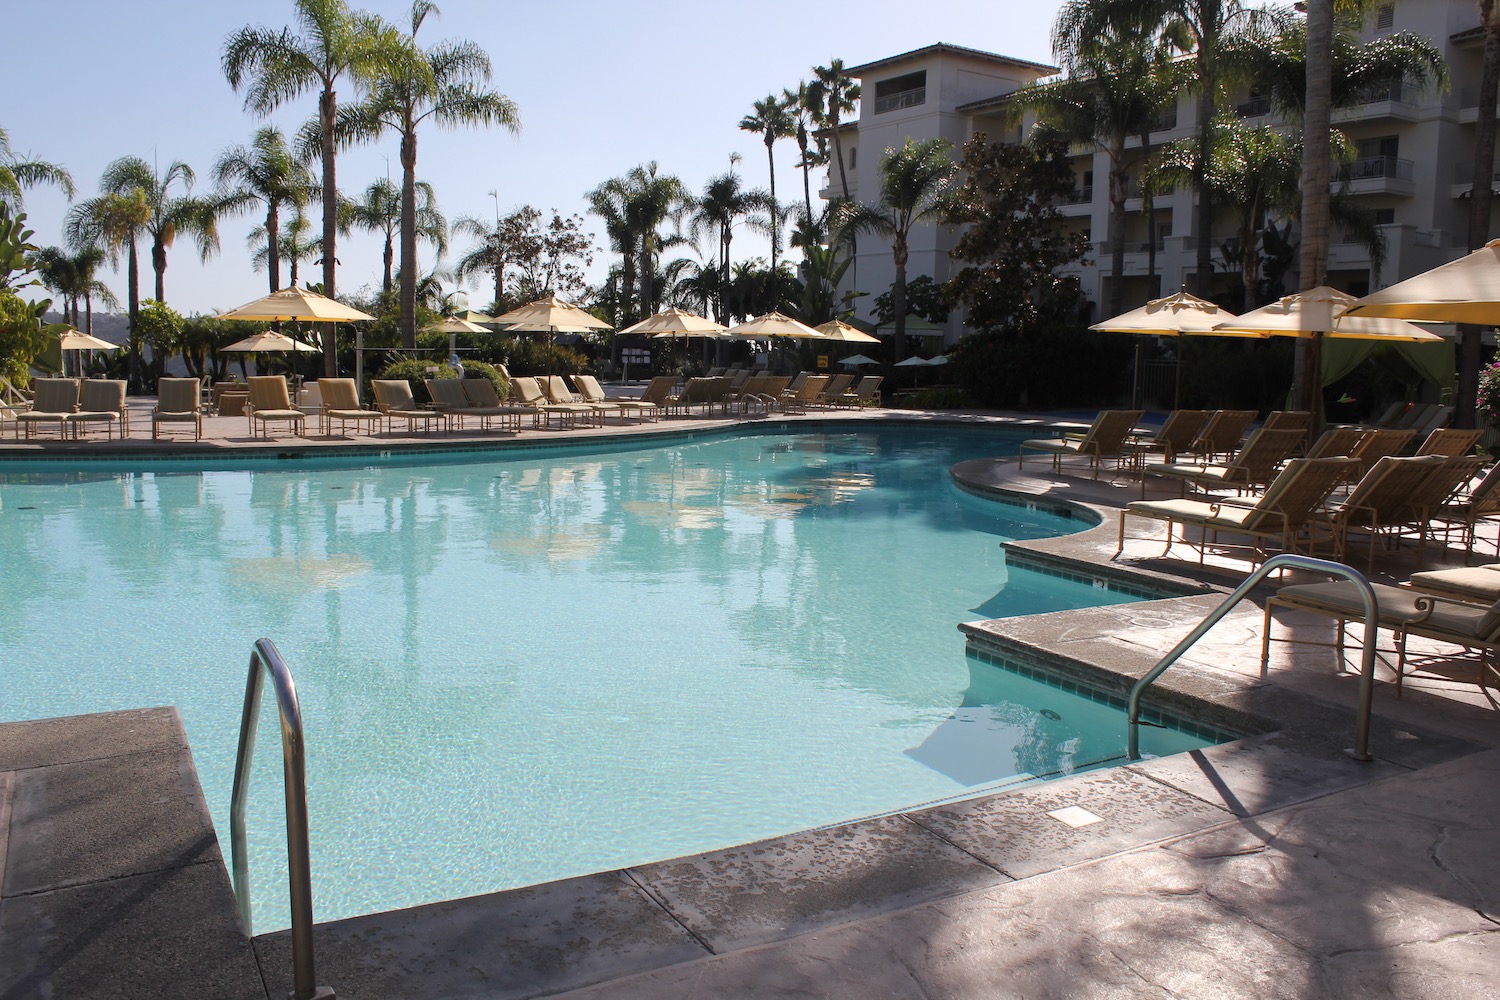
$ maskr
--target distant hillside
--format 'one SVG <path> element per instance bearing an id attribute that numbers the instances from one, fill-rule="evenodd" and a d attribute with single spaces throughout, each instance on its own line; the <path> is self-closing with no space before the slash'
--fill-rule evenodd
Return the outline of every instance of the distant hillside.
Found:
<path id="1" fill-rule="evenodd" d="M 127 341 L 128 327 L 128 316 L 124 314 L 114 314 L 95 312 L 92 318 L 93 335 L 115 344 L 123 344 Z M 44 318 L 46 323 L 60 323 L 64 322 L 61 312 L 49 311 Z M 80 322 L 83 323 L 84 317 L 80 313 Z"/>

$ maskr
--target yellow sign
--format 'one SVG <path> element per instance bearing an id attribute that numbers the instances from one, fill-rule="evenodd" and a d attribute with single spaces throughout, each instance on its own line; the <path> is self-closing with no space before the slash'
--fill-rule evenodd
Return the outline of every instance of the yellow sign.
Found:
<path id="1" fill-rule="evenodd" d="M 819 355 L 817 359 L 817 367 L 821 369 L 825 369 L 829 367 L 829 356 L 825 355 Z"/>

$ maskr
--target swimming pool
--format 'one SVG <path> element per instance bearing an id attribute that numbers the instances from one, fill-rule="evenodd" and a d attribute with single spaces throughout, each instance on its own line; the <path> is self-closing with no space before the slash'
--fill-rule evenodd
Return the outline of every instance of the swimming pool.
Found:
<path id="1" fill-rule="evenodd" d="M 246 657 L 254 638 L 272 637 L 297 676 L 306 720 L 316 908 L 320 920 L 494 890 L 702 851 L 1093 766 L 1121 754 L 1125 728 L 1118 712 L 967 656 L 957 622 L 1132 600 L 1130 595 L 1006 565 L 999 540 L 1076 531 L 1087 522 L 967 495 L 950 483 L 949 465 L 1015 447 L 993 431 L 887 426 L 853 432 L 729 434 L 659 445 L 507 453 L 374 468 L 357 459 L 263 462 L 198 472 L 167 462 L 148 471 L 0 471 L 0 544 L 9 555 L 0 614 L 6 720 L 163 704 L 179 706 L 216 824 L 224 831 Z M 258 931 L 286 925 L 279 762 L 269 707 L 248 811 Z M 1203 744 L 1179 732 L 1148 729 L 1148 752 L 1167 753 Z"/>

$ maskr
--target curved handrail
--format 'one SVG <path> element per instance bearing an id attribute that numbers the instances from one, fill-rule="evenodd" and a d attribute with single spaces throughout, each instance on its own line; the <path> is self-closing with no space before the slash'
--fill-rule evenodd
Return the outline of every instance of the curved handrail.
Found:
<path id="1" fill-rule="evenodd" d="M 277 701 L 283 747 L 294 986 L 291 1000 L 335 1000 L 334 990 L 316 984 L 312 934 L 313 920 L 302 717 L 294 679 L 276 647 L 268 638 L 258 639 L 251 652 L 233 784 L 230 820 L 233 882 L 246 935 L 252 933 L 248 856 L 245 827 L 245 811 L 264 677 L 270 674 Z"/>
<path id="2" fill-rule="evenodd" d="M 1373 589 L 1363 574 L 1345 564 L 1292 553 L 1274 555 L 1252 573 L 1213 611 L 1132 687 L 1128 702 L 1128 759 L 1140 760 L 1139 747 L 1140 703 L 1143 692 L 1189 648 L 1248 594 L 1250 590 L 1272 571 L 1284 568 L 1302 569 L 1342 577 L 1355 584 L 1361 595 L 1368 629 L 1378 627 L 1378 606 Z M 1373 691 L 1376 646 L 1372 638 L 1367 637 L 1362 650 L 1361 681 L 1355 746 L 1344 753 L 1364 763 L 1372 760 L 1368 747 Z M 1266 675 L 1267 665 L 1262 664 L 1262 677 Z"/>

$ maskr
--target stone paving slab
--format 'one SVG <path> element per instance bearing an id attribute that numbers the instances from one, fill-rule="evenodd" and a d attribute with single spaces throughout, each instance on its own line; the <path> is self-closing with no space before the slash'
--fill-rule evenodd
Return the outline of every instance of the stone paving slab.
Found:
<path id="1" fill-rule="evenodd" d="M 315 932 L 318 983 L 334 987 L 340 1000 L 445 997 L 517 998 L 547 995 L 620 976 L 703 957 L 709 951 L 624 876 L 614 873 L 565 880 L 540 886 L 320 924 Z M 291 984 L 290 933 L 283 931 L 256 937 L 255 947 L 271 996 L 280 996 Z"/>
<path id="2" fill-rule="evenodd" d="M 223 905 L 231 893 L 225 868 L 219 864 L 192 864 L 47 892 L 6 897 L 0 909 L 0 999 L 9 1000 L 51 997 L 96 1000 L 168 1000 L 268 1000 L 261 977 L 233 907 Z"/>
<path id="3" fill-rule="evenodd" d="M 80 761 L 131 753 L 188 747 L 176 709 L 163 707 L 101 713 L 60 718 L 6 723 L 0 726 L 0 770 L 14 770 Z"/>
<path id="4" fill-rule="evenodd" d="M 196 863 L 221 861 L 215 833 L 188 751 L 179 749 L 119 756 L 17 771 L 4 895 L 10 897 Z"/>
<path id="5" fill-rule="evenodd" d="M 1008 881 L 1008 877 L 900 815 L 815 831 L 632 869 L 631 874 L 681 922 L 716 953 L 789 937 L 814 929 Z"/>

